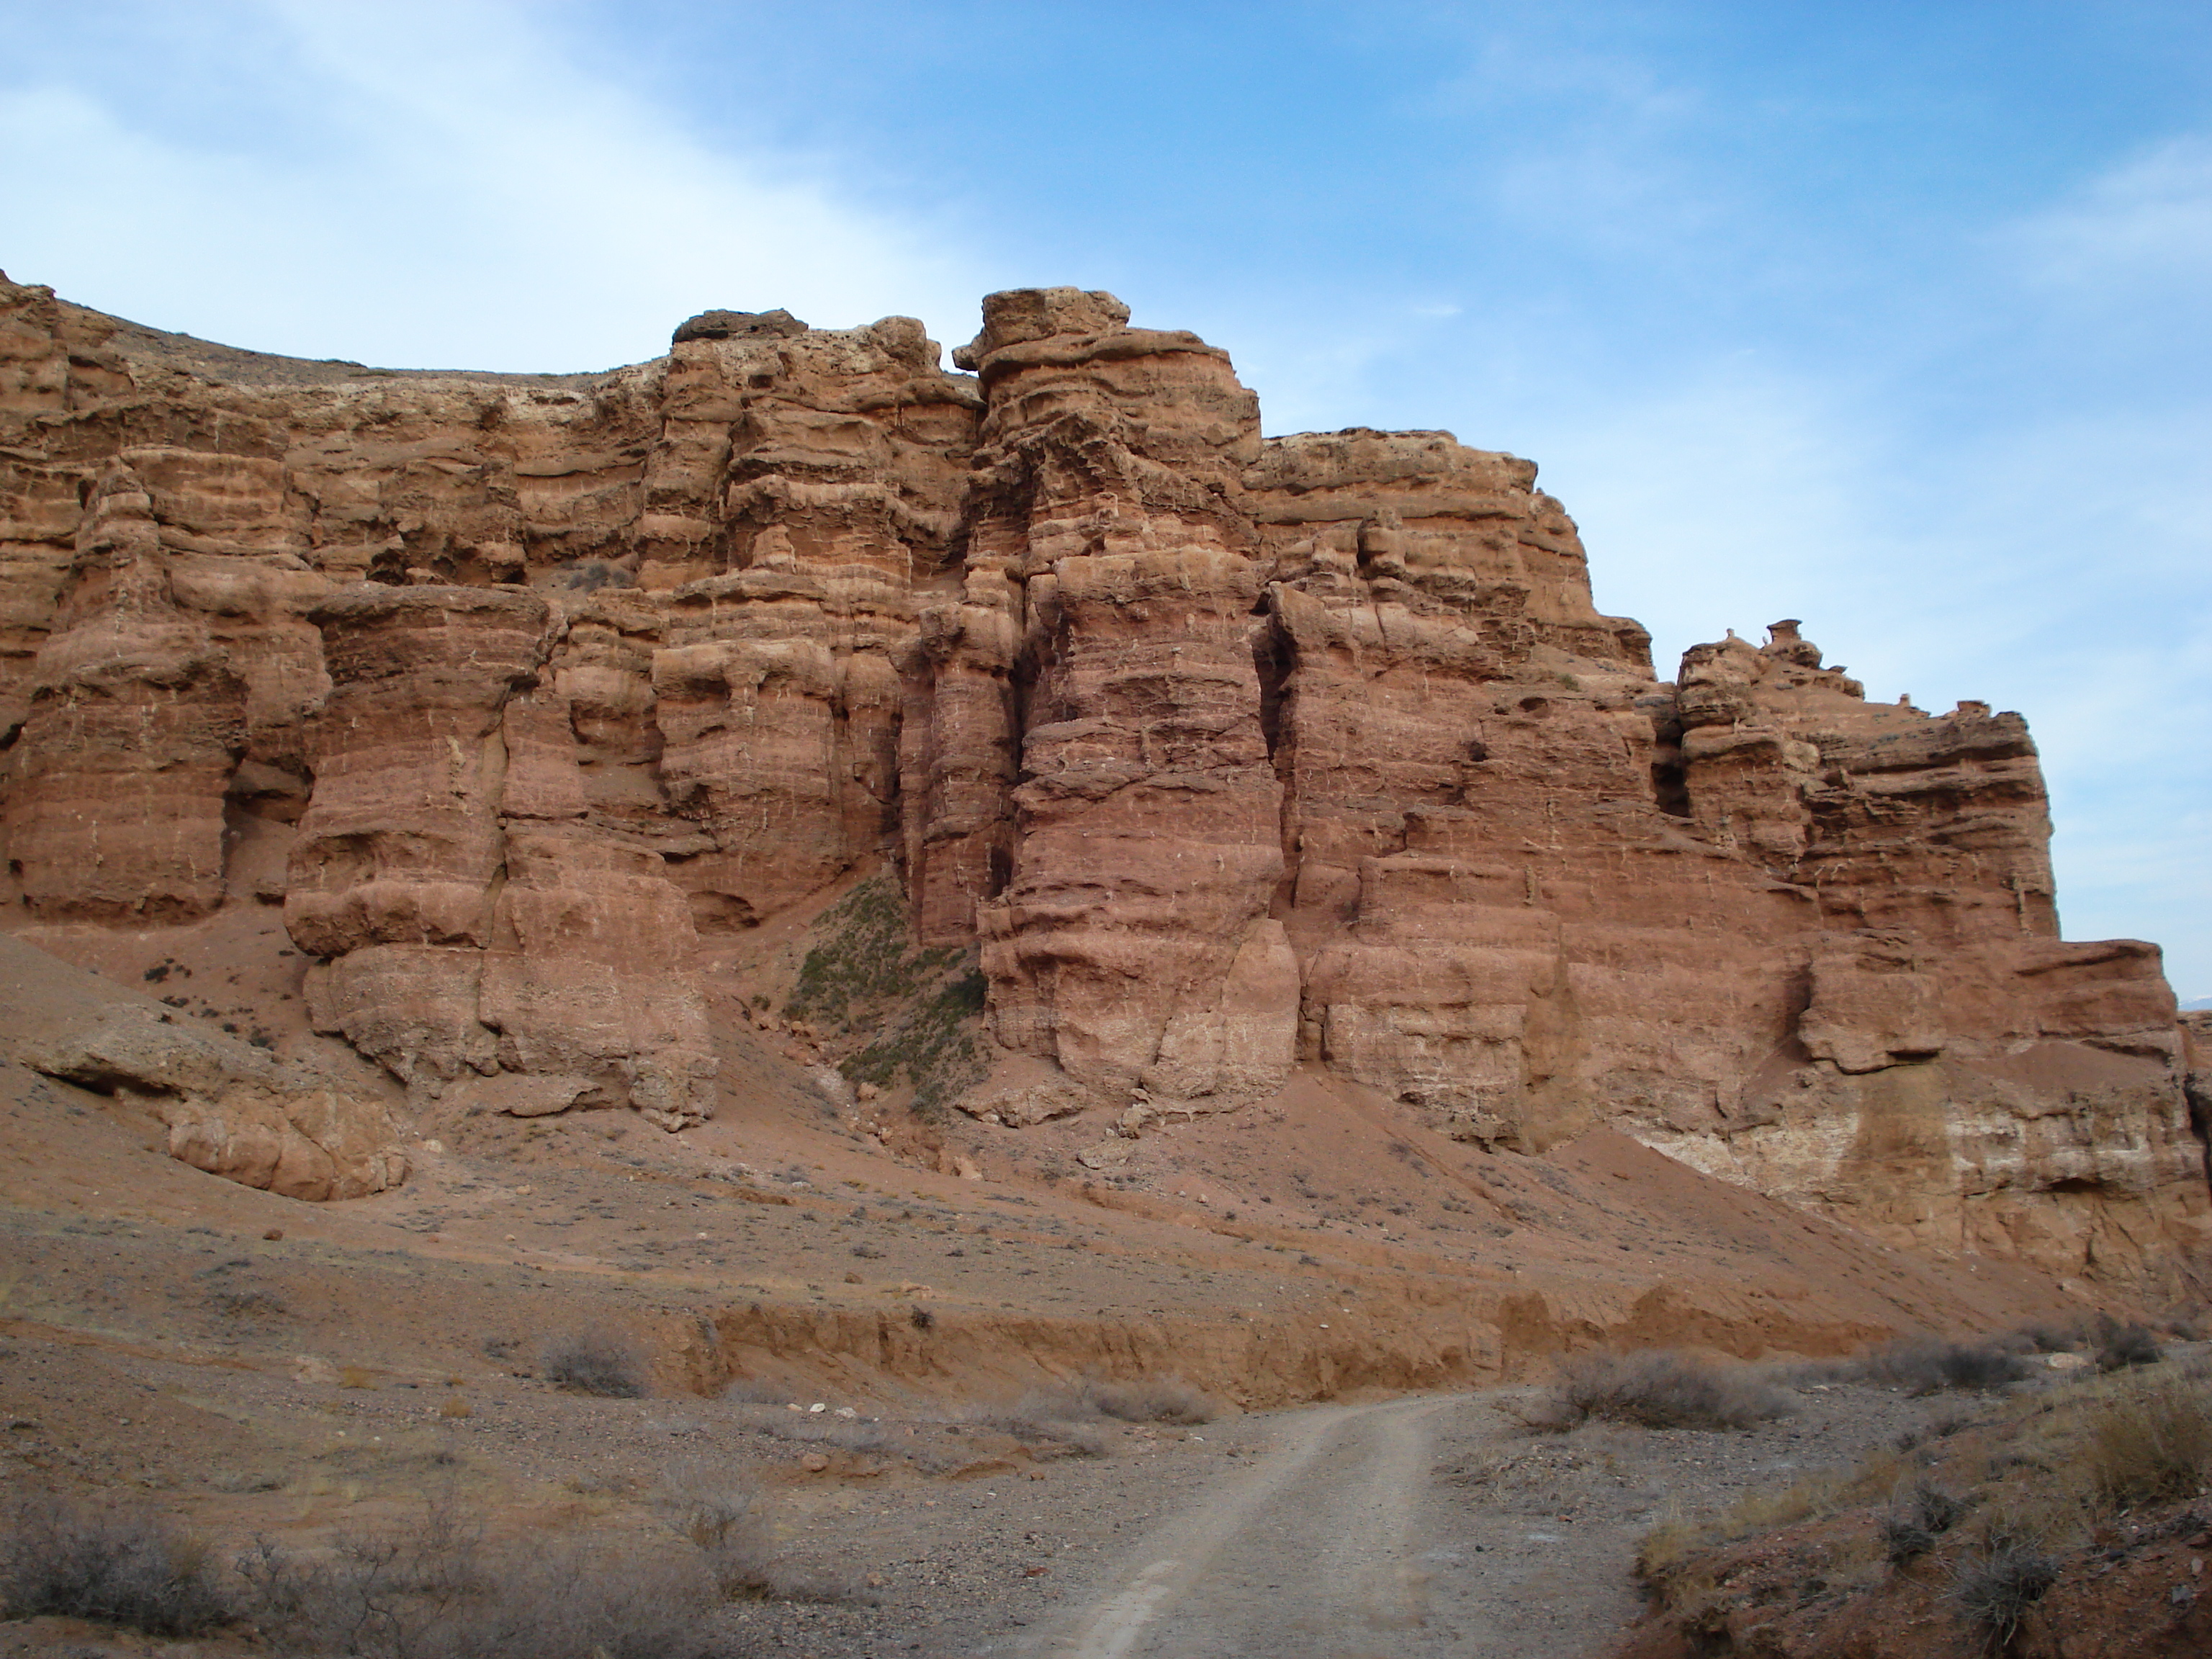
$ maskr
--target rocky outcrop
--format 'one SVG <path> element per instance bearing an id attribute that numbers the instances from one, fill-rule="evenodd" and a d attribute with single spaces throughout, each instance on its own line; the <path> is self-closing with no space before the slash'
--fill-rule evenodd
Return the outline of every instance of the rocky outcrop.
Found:
<path id="1" fill-rule="evenodd" d="M 409 1166 L 386 1106 L 303 1066 L 284 1063 L 246 1043 L 180 1025 L 165 1007 L 4 936 L 0 940 L 0 1052 L 45 1075 L 140 1103 L 166 1126 L 169 1155 L 207 1172 L 290 1198 L 317 1200 L 362 1197 L 401 1184 Z"/>
<path id="2" fill-rule="evenodd" d="M 1694 1164 L 1917 1245 L 1990 1251 L 2120 1278 L 2203 1235 L 2208 1195 L 2182 1039 L 2153 946 L 2059 939 L 2036 753 L 2018 715 L 1874 703 L 1790 622 L 1691 650 L 1673 682 L 1656 677 L 1643 629 L 1597 611 L 1576 527 L 1526 462 L 1426 431 L 1266 437 L 1225 354 L 1189 334 L 1137 327 L 1111 295 L 1058 289 L 993 295 L 953 374 L 910 319 L 826 331 L 778 312 L 702 313 L 658 362 L 585 378 L 401 374 L 267 359 L 161 337 L 11 285 L 0 298 L 0 721 L 11 901 L 35 917 L 161 922 L 224 902 L 225 827 L 256 815 L 298 823 L 283 897 L 319 1021 L 422 1089 L 519 1115 L 624 1103 L 676 1127 L 712 1110 L 716 1084 L 694 957 L 880 861 L 899 873 L 919 950 L 978 952 L 992 1037 L 1019 1063 L 965 1103 L 1007 1130 L 1086 1109 L 1130 1134 L 1267 1095 L 1300 1062 L 1333 1067 L 1469 1140 L 1534 1149 L 1605 1122 Z"/>

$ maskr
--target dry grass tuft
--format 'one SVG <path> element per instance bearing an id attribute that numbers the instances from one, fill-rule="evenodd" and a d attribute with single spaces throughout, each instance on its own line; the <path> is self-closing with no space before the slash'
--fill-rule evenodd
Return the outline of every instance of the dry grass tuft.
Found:
<path id="1" fill-rule="evenodd" d="M 2032 1607 L 2057 1581 L 2059 1568 L 2056 1560 L 2020 1544 L 2005 1543 L 1960 1559 L 1952 1575 L 1951 1596 L 1965 1618 L 1979 1632 L 1987 1652 L 2001 1653 L 2008 1650 Z"/>
<path id="2" fill-rule="evenodd" d="M 1882 1453 L 1830 1488 L 1751 1498 L 1722 1516 L 1668 1519 L 1644 1539 L 1637 1568 L 1663 1607 L 1689 1628 L 1768 1592 L 1757 1566 L 1734 1581 L 1746 1559 L 1780 1560 L 1792 1547 L 1760 1535 L 1802 1520 L 1863 1512 L 1863 1525 L 1844 1528 L 1873 1567 L 1884 1557 L 1896 1572 L 1928 1561 L 1984 1652 L 2009 1651 L 2039 1601 L 2079 1551 L 2097 1553 L 2128 1513 L 2189 1503 L 2212 1486 L 2212 1368 L 2197 1361 L 2103 1374 L 2093 1372 L 1979 1405 L 1971 1418 L 1911 1447 L 1914 1470 L 1897 1453 Z M 1750 1556 L 1710 1553 L 1757 1536 Z"/>
<path id="3" fill-rule="evenodd" d="M 2089 1484 L 2104 1504 L 2118 1510 L 2165 1498 L 2189 1497 L 2200 1491 L 2212 1474 L 2212 1391 L 2203 1382 L 2178 1376 L 2130 1381 L 2134 1385 L 2116 1389 L 2089 1419 L 2084 1459 Z"/>
<path id="4" fill-rule="evenodd" d="M 1639 1546 L 1633 1571 L 1669 1607 L 1679 1607 L 1697 1575 L 1685 1575 L 1683 1569 L 1704 1551 L 1735 1540 L 1834 1515 L 1864 1498 L 1872 1477 L 1863 1472 L 1852 1475 L 1833 1472 L 1814 1475 L 1778 1490 L 1748 1494 L 1725 1510 L 1692 1517 L 1674 1512 L 1646 1534 Z"/>

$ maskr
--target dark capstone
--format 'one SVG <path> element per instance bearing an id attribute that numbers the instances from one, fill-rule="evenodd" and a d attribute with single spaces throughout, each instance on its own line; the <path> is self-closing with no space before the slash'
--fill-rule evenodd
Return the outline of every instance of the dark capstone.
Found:
<path id="1" fill-rule="evenodd" d="M 808 325 L 781 308 L 758 313 L 725 310 L 711 310 L 695 315 L 680 325 L 673 332 L 672 344 L 696 340 L 722 339 L 757 336 L 787 337 L 806 333 Z"/>

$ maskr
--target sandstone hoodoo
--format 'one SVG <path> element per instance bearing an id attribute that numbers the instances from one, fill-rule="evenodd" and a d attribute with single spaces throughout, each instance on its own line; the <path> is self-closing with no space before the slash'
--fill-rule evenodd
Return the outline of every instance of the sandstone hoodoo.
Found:
<path id="1" fill-rule="evenodd" d="M 1470 1141 L 1533 1151 L 1597 1125 L 1894 1240 L 2123 1279 L 2206 1237 L 2206 1165 L 2184 1086 L 2189 1060 L 2154 946 L 2060 938 L 2036 752 L 2019 714 L 1875 703 L 1790 622 L 1690 651 L 1673 683 L 1656 678 L 1643 629 L 1596 610 L 1576 527 L 1526 462 L 1432 432 L 1263 434 L 1226 354 L 1188 333 L 1137 327 L 1111 295 L 1060 289 L 993 295 L 953 373 L 912 319 L 818 331 L 782 313 L 705 312 L 655 362 L 586 377 L 368 371 L 206 347 L 0 283 L 0 799 L 11 931 L 160 927 L 280 902 L 315 1020 L 420 1092 L 520 1112 L 626 1105 L 673 1130 L 714 1111 L 717 1059 L 698 960 L 865 869 L 895 873 L 920 947 L 978 953 L 988 1054 L 1047 1110 L 992 1109 L 1003 1126 L 1086 1112 L 1124 1133 L 1266 1097 L 1302 1066 L 1325 1066 Z M 249 872 L 240 848 L 276 844 L 283 861 Z"/>

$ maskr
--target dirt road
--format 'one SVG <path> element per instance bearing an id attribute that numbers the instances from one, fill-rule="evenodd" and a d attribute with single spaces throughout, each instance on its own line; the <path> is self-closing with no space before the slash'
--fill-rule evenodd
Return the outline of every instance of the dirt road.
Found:
<path id="1" fill-rule="evenodd" d="M 1455 1395 L 1317 1410 L 1275 1419 L 1273 1442 L 1243 1468 L 1150 1530 L 1083 1605 L 1010 1650 L 1040 1659 L 1230 1659 L 1230 1656 L 1328 1656 L 1330 1659 L 1419 1659 L 1432 1654 L 1585 1655 L 1601 1650 L 1635 1609 L 1625 1570 L 1648 1493 L 1628 1492 L 1613 1525 L 1526 1524 L 1520 1506 L 1472 1502 L 1460 1481 L 1466 1457 L 1503 1442 L 1505 1424 L 1484 1397 Z"/>

